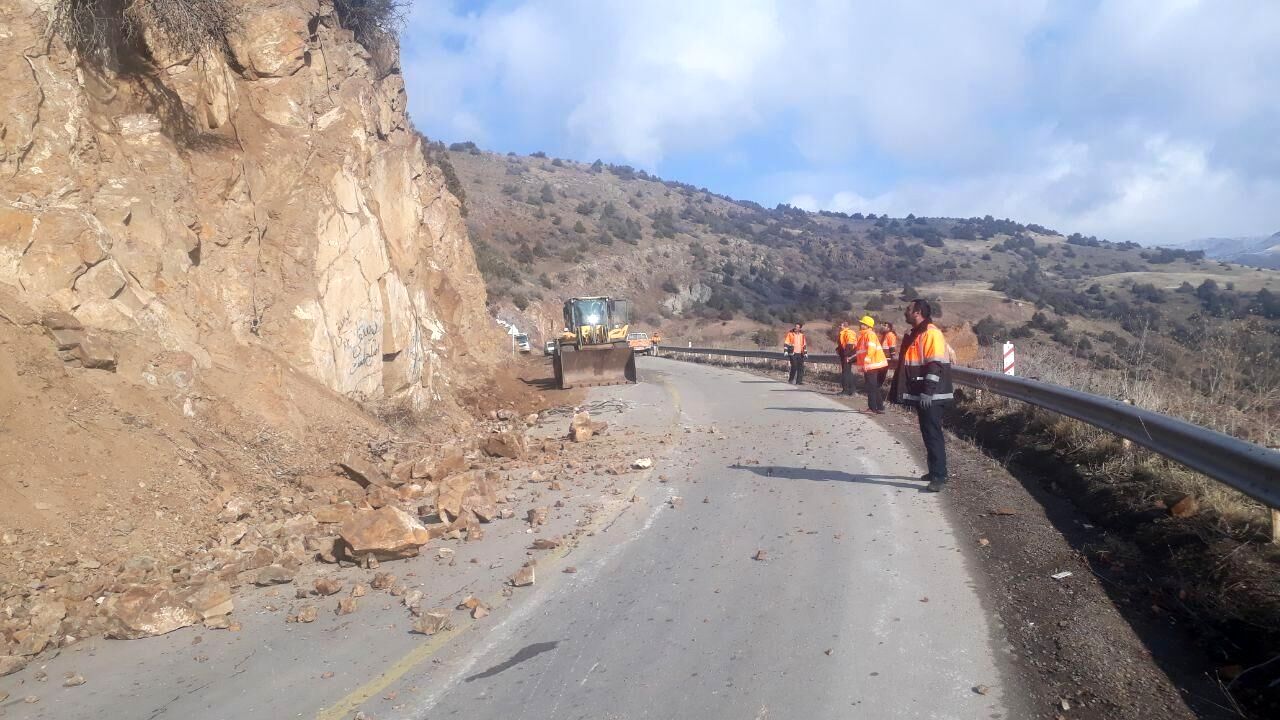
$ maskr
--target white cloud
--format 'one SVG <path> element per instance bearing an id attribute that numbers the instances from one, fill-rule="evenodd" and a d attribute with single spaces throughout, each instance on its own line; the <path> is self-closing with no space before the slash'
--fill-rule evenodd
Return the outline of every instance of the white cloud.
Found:
<path id="1" fill-rule="evenodd" d="M 1172 240 L 1203 234 L 1255 234 L 1280 229 L 1280 42 L 1280 3 L 1116 0 L 1094 4 L 1047 0 L 1002 0 L 981 3 L 808 0 L 647 0 L 537 0 L 498 2 L 467 14 L 439 0 L 417 3 L 408 32 L 405 65 L 414 117 L 432 133 L 515 149 L 543 149 L 583 159 L 599 156 L 660 171 L 670 159 L 713 151 L 735 160 L 732 173 L 766 205 L 786 198 L 818 207 L 956 215 L 993 214 L 1121 239 Z M 704 178 L 678 178 L 732 192 Z"/>

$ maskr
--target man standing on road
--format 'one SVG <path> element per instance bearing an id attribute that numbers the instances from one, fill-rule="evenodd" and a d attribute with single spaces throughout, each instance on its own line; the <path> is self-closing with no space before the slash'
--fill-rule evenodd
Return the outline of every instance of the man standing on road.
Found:
<path id="1" fill-rule="evenodd" d="M 868 410 L 875 414 L 883 414 L 884 410 L 881 389 L 888 364 L 877 335 L 874 330 L 875 322 L 870 316 L 865 316 L 860 319 L 860 326 L 855 345 L 855 356 L 863 374 L 868 400 Z"/>
<path id="2" fill-rule="evenodd" d="M 804 361 L 807 354 L 807 340 L 803 331 L 803 323 L 797 322 L 784 338 L 784 350 L 790 361 L 790 368 L 788 382 L 798 385 L 803 384 L 804 366 Z"/>
<path id="3" fill-rule="evenodd" d="M 941 492 L 948 478 L 944 435 L 942 425 L 943 407 L 953 399 L 951 364 L 947 351 L 948 346 L 942 332 L 931 322 L 932 308 L 926 300 L 915 299 L 905 308 L 904 317 L 911 327 L 902 341 L 901 360 L 891 382 L 890 398 L 892 402 L 916 406 L 921 436 L 926 449 L 928 473 L 920 479 L 928 481 L 926 492 Z"/>
<path id="4" fill-rule="evenodd" d="M 857 337 L 847 321 L 841 321 L 837 344 L 837 352 L 841 365 L 841 394 L 850 396 L 854 394 L 853 368 L 855 363 Z"/>

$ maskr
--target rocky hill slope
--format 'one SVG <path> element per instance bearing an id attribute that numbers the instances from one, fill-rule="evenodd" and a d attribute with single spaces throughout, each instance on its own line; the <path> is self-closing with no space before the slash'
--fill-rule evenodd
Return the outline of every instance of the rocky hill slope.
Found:
<path id="1" fill-rule="evenodd" d="M 1127 382 L 1145 383 L 1151 368 L 1170 381 L 1169 389 L 1190 384 L 1208 395 L 1225 393 L 1234 405 L 1243 397 L 1259 400 L 1221 427 L 1257 438 L 1273 437 L 1280 408 L 1280 373 L 1246 359 L 1280 353 L 1280 273 L 1209 260 L 1201 252 L 1113 242 L 992 217 L 958 218 L 889 217 L 873 214 L 811 213 L 785 206 L 768 209 L 626 167 L 534 156 L 488 154 L 468 142 L 432 148 L 464 199 L 468 223 L 496 313 L 537 335 L 558 326 L 561 299 L 578 294 L 618 293 L 635 301 L 640 329 L 660 328 L 669 339 L 776 346 L 785 324 L 807 320 L 819 347 L 832 347 L 833 324 L 865 313 L 898 322 L 903 299 L 918 295 L 934 300 L 944 324 L 971 323 L 983 344 L 1012 339 L 1027 348 L 1049 346 L 1091 371 L 1128 372 Z M 1215 398 L 1213 417 L 1224 417 Z"/>
<path id="2" fill-rule="evenodd" d="M 1039 287 L 1059 294 L 1082 293 L 1095 281 L 1110 291 L 1108 314 L 1117 319 L 1130 314 L 1143 301 L 1128 290 L 1130 273 L 1154 272 L 1172 278 L 1180 272 L 1234 282 L 1241 290 L 1280 289 L 1277 275 L 1214 264 L 1197 252 L 1148 249 L 992 218 L 901 218 L 856 213 L 810 213 L 785 206 L 769 209 L 681 183 L 663 180 L 626 166 L 484 152 L 468 142 L 437 149 L 463 195 L 482 270 L 490 286 L 490 298 L 504 313 L 521 315 L 536 333 L 557 315 L 561 296 L 591 291 L 625 294 L 638 303 L 641 325 L 672 327 L 684 337 L 748 336 L 762 325 L 772 329 L 796 319 L 823 322 L 889 307 L 895 317 L 905 289 L 940 300 L 946 315 L 975 320 L 992 313 L 997 320 L 1029 322 L 1037 300 L 1005 289 Z M 1033 300 L 1002 307 L 991 299 Z"/>
<path id="3" fill-rule="evenodd" d="M 234 518 L 279 521 L 313 500 L 339 459 L 354 459 L 390 469 L 430 461 L 444 439 L 471 426 L 470 414 L 508 400 L 493 379 L 501 337 L 486 313 L 486 293 L 456 200 L 406 119 L 403 81 L 388 36 L 365 32 L 329 0 L 134 4 L 19 0 L 0 5 L 0 375 L 0 600 L 0 654 L 24 656 L 95 626 L 95 600 L 116 583 L 166 575 L 166 562 L 196 547 L 228 546 L 219 563 L 237 557 L 216 519 L 235 498 Z M 435 427 L 437 442 L 393 443 L 397 432 L 425 422 Z M 200 18 L 168 16 L 185 8 L 211 11 Z M 58 608 L 41 625 L 31 607 Z M 283 562 L 274 550 L 252 562 Z"/>

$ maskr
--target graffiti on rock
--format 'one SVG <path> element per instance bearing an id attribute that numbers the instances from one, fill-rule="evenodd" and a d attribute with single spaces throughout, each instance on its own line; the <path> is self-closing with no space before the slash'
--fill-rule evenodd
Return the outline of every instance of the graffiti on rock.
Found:
<path id="1" fill-rule="evenodd" d="M 340 333 L 342 348 L 349 358 L 348 375 L 354 375 L 362 369 L 373 365 L 374 361 L 381 358 L 381 349 L 380 324 L 376 321 L 368 321 L 360 320 L 351 331 L 346 329 L 348 323 L 344 321 L 340 327 Z"/>

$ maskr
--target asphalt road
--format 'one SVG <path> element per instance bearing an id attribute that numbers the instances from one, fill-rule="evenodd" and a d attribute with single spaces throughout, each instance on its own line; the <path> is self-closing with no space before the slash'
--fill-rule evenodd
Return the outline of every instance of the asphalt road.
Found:
<path id="1" fill-rule="evenodd" d="M 450 607 L 467 594 L 483 595 L 495 608 L 487 619 L 457 619 L 455 630 L 429 638 L 409 633 L 405 609 L 392 598 L 366 598 L 359 613 L 339 618 L 325 611 L 313 625 L 286 625 L 281 618 L 295 606 L 290 589 L 254 591 L 236 602 L 241 633 L 188 629 L 146 641 L 84 641 L 53 659 L 0 681 L 0 712 L 18 718 L 352 718 L 358 709 L 371 718 L 549 719 L 554 718 L 993 718 L 1029 716 L 995 645 L 965 556 L 950 530 L 937 496 L 920 493 L 920 460 L 871 419 L 824 395 L 745 373 L 645 357 L 640 385 L 592 390 L 592 399 L 624 399 L 630 409 L 609 419 L 614 430 L 592 443 L 639 443 L 656 461 L 648 473 L 579 479 L 544 532 L 564 533 L 589 516 L 591 533 L 579 545 L 539 556 L 537 584 L 503 595 L 500 582 L 527 558 L 529 537 L 518 522 L 494 523 L 484 542 L 457 546 L 458 563 L 427 555 L 387 567 L 426 592 L 430 606 Z M 71 671 L 89 679 L 79 688 L 61 688 L 60 678 Z M 342 571 L 355 583 L 368 571 Z"/>
<path id="2" fill-rule="evenodd" d="M 457 645 L 444 655 L 405 714 L 414 718 L 700 718 L 1018 718 L 1017 689 L 1007 686 L 975 586 L 935 495 L 920 493 L 922 468 L 910 452 L 867 417 L 821 394 L 743 373 L 660 359 L 641 362 L 643 378 L 664 388 L 677 410 L 677 445 L 656 470 L 667 479 L 650 485 L 645 511 L 634 513 L 603 548 L 587 548 L 577 574 L 559 576 L 473 648 Z M 659 502 L 670 495 L 684 499 L 676 508 Z"/>

